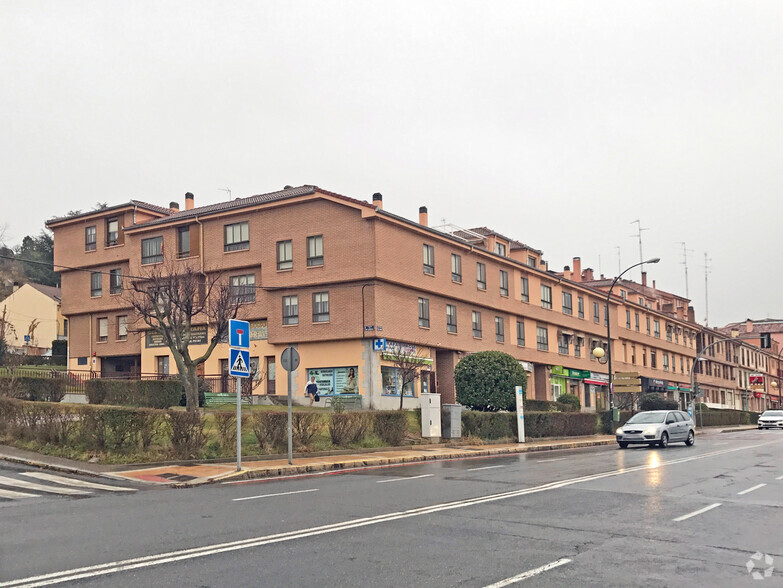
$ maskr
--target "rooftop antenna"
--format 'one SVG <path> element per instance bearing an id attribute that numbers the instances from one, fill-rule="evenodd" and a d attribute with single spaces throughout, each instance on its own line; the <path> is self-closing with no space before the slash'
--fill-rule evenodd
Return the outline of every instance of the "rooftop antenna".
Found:
<path id="1" fill-rule="evenodd" d="M 682 247 L 683 260 L 680 264 L 684 265 L 685 281 L 685 290 L 686 296 L 690 301 L 689 292 L 688 266 L 687 256 L 689 252 L 694 252 L 694 249 L 688 249 L 685 242 L 678 242 Z"/>
<path id="2" fill-rule="evenodd" d="M 598 261 L 599 277 L 602 273 L 601 264 L 601 255 L 599 252 L 598 257 Z"/>
<path id="3" fill-rule="evenodd" d="M 223 191 L 228 193 L 229 200 L 233 199 L 232 198 L 232 194 L 231 189 L 227 188 L 220 188 L 219 191 Z"/>
<path id="4" fill-rule="evenodd" d="M 705 327 L 708 326 L 708 315 L 709 317 L 708 308 L 708 276 L 712 269 L 709 263 L 713 260 L 710 258 L 708 258 L 708 254 L 706 251 L 704 254 L 704 261 L 705 283 Z"/>
<path id="5" fill-rule="evenodd" d="M 637 224 L 637 228 L 638 230 L 637 235 L 639 243 L 640 263 L 640 275 L 644 273 L 644 266 L 642 262 L 644 261 L 642 243 L 642 231 L 650 230 L 647 228 L 643 228 L 640 220 L 638 219 L 629 224 Z M 640 282 L 641 284 L 641 277 Z"/>

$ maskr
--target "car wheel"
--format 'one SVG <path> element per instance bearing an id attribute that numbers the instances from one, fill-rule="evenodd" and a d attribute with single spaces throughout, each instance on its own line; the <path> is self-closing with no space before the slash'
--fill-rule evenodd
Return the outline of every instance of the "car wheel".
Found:
<path id="1" fill-rule="evenodd" d="M 620 449 L 625 449 L 627 448 L 629 444 L 626 442 L 618 442 Z"/>
<path id="2" fill-rule="evenodd" d="M 693 430 L 689 431 L 688 436 L 685 442 L 686 446 L 693 446 L 695 442 L 695 436 Z"/>
<path id="3" fill-rule="evenodd" d="M 659 446 L 663 448 L 667 447 L 669 443 L 669 437 L 668 433 L 664 431 L 661 436 L 661 438 L 659 442 Z"/>

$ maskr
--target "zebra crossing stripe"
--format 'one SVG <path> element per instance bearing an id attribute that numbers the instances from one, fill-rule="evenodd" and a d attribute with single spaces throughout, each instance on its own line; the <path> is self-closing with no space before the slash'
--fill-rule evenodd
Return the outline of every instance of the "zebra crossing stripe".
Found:
<path id="1" fill-rule="evenodd" d="M 32 498 L 39 497 L 39 495 L 29 493 L 7 490 L 0 488 L 0 498 L 17 499 L 28 498 Z"/>
<path id="2" fill-rule="evenodd" d="M 63 485 L 80 487 L 115 492 L 135 492 L 137 489 L 124 487 L 114 486 L 85 481 L 51 474 L 42 472 L 24 472 L 23 475 L 41 480 Z"/>
<path id="3" fill-rule="evenodd" d="M 4 476 L 0 476 L 0 485 L 26 489 L 48 493 L 68 495 L 83 495 L 92 494 L 89 491 L 72 488 L 58 488 L 12 478 Z"/>

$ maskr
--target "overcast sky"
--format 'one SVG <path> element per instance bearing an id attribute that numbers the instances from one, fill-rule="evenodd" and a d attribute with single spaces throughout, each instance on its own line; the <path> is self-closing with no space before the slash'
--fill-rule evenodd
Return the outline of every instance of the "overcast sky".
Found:
<path id="1" fill-rule="evenodd" d="M 642 221 L 644 256 L 663 258 L 649 273 L 660 288 L 686 294 L 681 240 L 689 251 L 690 292 L 699 322 L 705 319 L 704 252 L 711 258 L 709 317 L 712 326 L 746 318 L 783 317 L 780 270 L 783 170 L 783 1 L 771 1 L 462 2 L 450 1 L 261 2 L 0 1 L 0 221 L 10 245 L 39 230 L 46 218 L 103 202 L 114 204 L 134 198 L 165 205 L 192 190 L 198 206 L 225 199 L 227 187 L 235 198 L 308 183 L 364 200 L 381 191 L 386 209 L 415 220 L 419 205 L 428 205 L 431 225 L 445 221 L 462 227 L 487 226 L 543 250 L 551 269 L 560 269 L 574 257 L 612 277 L 618 270 L 618 245 L 623 268 L 640 260 L 634 220 Z"/>

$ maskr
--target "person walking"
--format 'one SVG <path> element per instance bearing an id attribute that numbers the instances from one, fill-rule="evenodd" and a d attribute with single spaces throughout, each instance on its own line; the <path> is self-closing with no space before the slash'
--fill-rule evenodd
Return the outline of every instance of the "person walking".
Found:
<path id="1" fill-rule="evenodd" d="M 305 391 L 306 396 L 309 396 L 310 400 L 310 406 L 312 406 L 314 401 L 319 401 L 318 388 L 315 380 L 315 376 L 311 376 L 310 382 L 307 385 Z"/>

